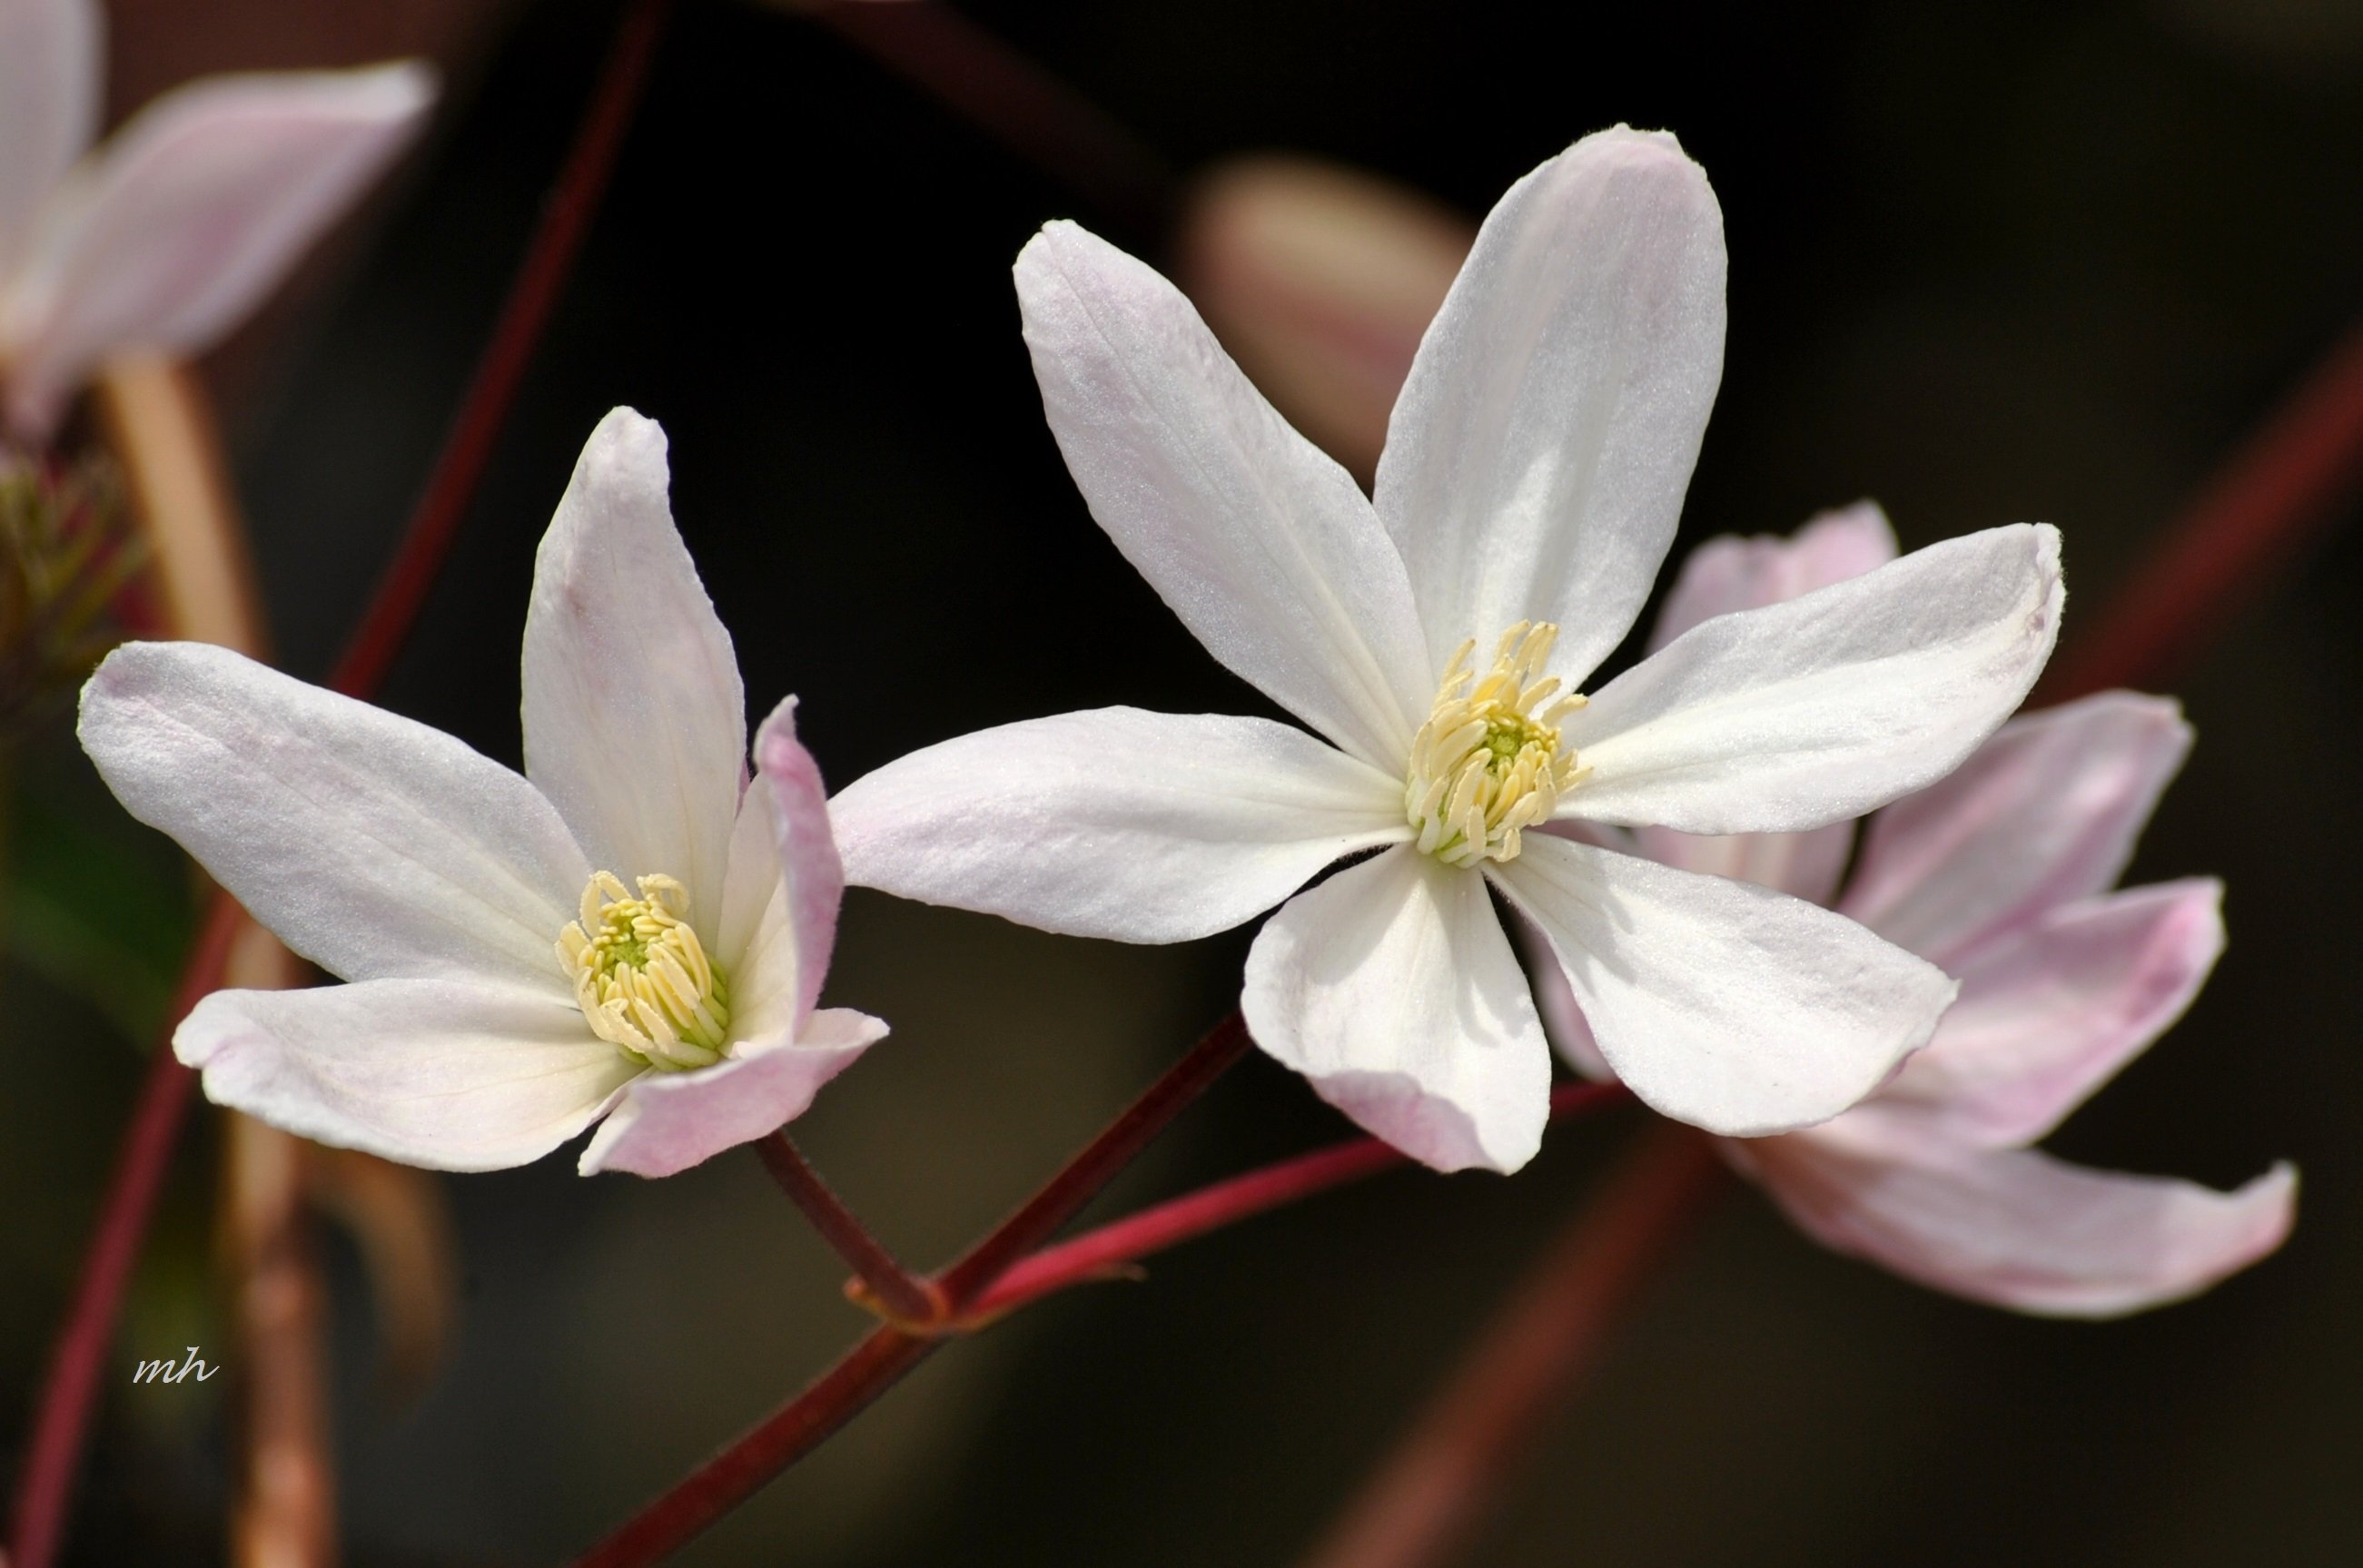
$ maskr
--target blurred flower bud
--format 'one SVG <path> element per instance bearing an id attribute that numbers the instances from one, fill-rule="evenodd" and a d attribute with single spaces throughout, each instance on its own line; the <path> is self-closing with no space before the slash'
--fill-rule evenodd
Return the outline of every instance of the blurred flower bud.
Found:
<path id="1" fill-rule="evenodd" d="M 49 701 L 71 693 L 120 638 L 109 610 L 139 569 L 141 551 L 126 528 L 120 478 L 103 457 L 60 464 L 0 455 L 0 731 L 12 729 Z"/>

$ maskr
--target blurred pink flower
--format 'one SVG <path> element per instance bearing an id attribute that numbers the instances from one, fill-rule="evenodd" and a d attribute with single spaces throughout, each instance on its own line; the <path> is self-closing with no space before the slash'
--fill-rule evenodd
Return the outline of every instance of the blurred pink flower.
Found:
<path id="1" fill-rule="evenodd" d="M 2186 756 L 2191 734 L 2171 701 L 2113 691 L 2011 721 L 1951 776 L 1870 818 L 1855 873 L 1838 891 L 1855 834 L 1849 822 L 1796 834 L 1700 837 L 1644 826 L 1625 845 L 1670 866 L 1739 878 L 1828 905 L 1959 977 L 1962 992 L 1927 1044 L 1861 1106 L 1811 1130 L 1723 1146 L 1815 1239 L 1942 1290 L 2024 1311 L 2081 1317 L 2124 1313 L 2186 1297 L 2273 1251 L 2291 1225 L 2296 1177 L 2284 1164 L 2228 1194 L 2178 1180 L 2084 1170 L 2029 1148 L 2146 1047 L 2189 1006 L 2223 947 L 2219 883 L 2202 878 L 2110 892 L 2161 791 Z M 1654 630 L 1656 646 L 1714 617 L 1792 599 L 1876 569 L 1896 553 L 1885 517 L 1869 503 L 1818 518 L 1791 539 L 1721 537 L 1690 557 Z M 1533 941 L 1542 1015 L 1564 1054 L 1595 1077 L 1607 1072 L 1559 966 Z"/>
<path id="2" fill-rule="evenodd" d="M 140 349 L 188 354 L 205 348 L 232 329 L 413 136 L 434 95 L 432 72 L 414 61 L 353 71 L 227 75 L 188 83 L 149 105 L 105 145 L 90 150 L 104 92 L 103 15 L 95 0 L 0 0 L 0 373 L 7 427 L 21 440 L 44 440 L 82 381 L 110 355 Z"/>
<path id="3" fill-rule="evenodd" d="M 2020 701 L 2052 646 L 2061 596 L 2056 530 L 2023 524 L 1943 542 L 1816 602 L 1721 620 L 1581 698 L 1573 694 L 1632 627 L 1670 544 L 1720 375 L 1725 308 L 1722 215 L 1703 173 L 1670 136 L 1619 127 L 1587 138 L 1514 184 L 1494 209 L 1417 350 L 1370 495 L 1275 413 L 1163 277 L 1070 223 L 1050 224 L 1019 256 L 1015 283 L 1047 417 L 1094 518 L 1214 656 L 1315 732 L 1258 718 L 1101 710 L 1011 724 L 926 747 L 850 785 L 832 805 L 852 881 L 1060 932 L 1144 943 L 1195 939 L 1278 908 L 1249 951 L 1241 1007 L 1258 1043 L 1359 1122 L 1433 1166 L 1515 1169 L 1535 1154 L 1547 1115 L 1550 1050 L 1492 899 L 1493 889 L 1550 932 L 1627 1083 L 1664 1112 L 1724 1133 L 1780 1132 L 1828 1118 L 1863 1096 L 1933 1028 L 1953 988 L 1937 969 L 1810 903 L 1528 830 L 1557 817 L 1725 831 L 1814 827 L 1919 789 L 1956 766 Z M 1335 862 L 1376 850 L 1304 892 Z"/>
<path id="4" fill-rule="evenodd" d="M 173 1043 L 214 1099 L 316 1141 L 439 1169 L 492 1169 L 535 1160 L 605 1116 L 580 1167 L 668 1176 L 799 1116 L 820 1088 L 886 1032 L 874 1017 L 815 1006 L 833 942 L 843 880 L 817 768 L 794 736 L 791 698 L 758 731 L 755 787 L 747 788 L 745 701 L 733 651 L 670 517 L 665 439 L 655 423 L 618 408 L 593 434 L 541 545 L 523 646 L 525 778 L 441 733 L 203 644 L 134 643 L 114 652 L 84 688 L 80 738 L 131 814 L 172 834 L 287 946 L 350 983 L 306 991 L 217 991 L 183 1021 Z"/>

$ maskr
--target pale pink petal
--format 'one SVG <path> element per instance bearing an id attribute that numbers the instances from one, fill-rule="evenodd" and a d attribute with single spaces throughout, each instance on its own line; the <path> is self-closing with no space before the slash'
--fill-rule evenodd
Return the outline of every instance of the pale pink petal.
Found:
<path id="1" fill-rule="evenodd" d="M 1853 822 L 1838 822 L 1821 828 L 1795 832 L 1704 835 L 1645 825 L 1632 830 L 1636 851 L 1657 862 L 1681 869 L 1744 880 L 1825 906 L 1836 894 L 1855 839 Z"/>
<path id="2" fill-rule="evenodd" d="M 1898 551 L 1891 525 L 1877 503 L 1867 501 L 1816 515 L 1792 536 L 1721 536 L 1705 541 L 1687 556 L 1652 630 L 1647 651 L 1655 652 L 1694 626 L 1716 616 L 1779 602 L 1867 573 L 1894 559 Z"/>
<path id="3" fill-rule="evenodd" d="M 1401 782 L 1289 725 L 1245 717 L 1161 714 L 1119 707 L 1029 721 L 961 736 L 906 756 L 843 790 L 829 807 L 848 879 L 908 899 L 993 913 L 1044 930 L 1136 942 L 1179 942 L 1228 929 L 1273 906 L 1330 863 L 1363 848 L 1409 838 Z"/>
<path id="4" fill-rule="evenodd" d="M 69 179 L 44 219 L 26 267 L 8 391 L 13 418 L 41 427 L 94 367 L 110 355 L 131 350 L 200 352 L 238 325 L 413 138 L 434 95 L 433 75 L 423 64 L 401 63 L 361 71 L 218 77 L 183 87 L 151 104 Z"/>
<path id="5" fill-rule="evenodd" d="M 1156 271 L 1071 223 L 1051 223 L 1026 246 L 1015 268 L 1025 330 L 1049 425 L 1093 516 L 1126 557 L 1216 658 L 1363 761 L 1399 769 L 1442 668 L 1429 668 L 1403 560 L 1351 477 L 1285 423 L 1230 360 L 1186 300 Z"/>
<path id="6" fill-rule="evenodd" d="M 4 282 L 28 253 L 43 204 L 94 134 L 104 87 L 104 14 L 94 0 L 0 0 L 0 282 Z"/>
<path id="7" fill-rule="evenodd" d="M 2029 1313 L 2089 1319 L 2123 1315 L 2190 1297 L 2273 1252 L 2285 1238 L 2293 1218 L 2296 1173 L 2284 1164 L 2228 1194 L 2177 1179 L 2089 1171 L 2031 1150 L 1938 1152 L 1914 1163 L 1856 1153 L 1825 1133 L 1810 1133 L 1742 1150 L 1767 1187 L 1802 1229 L 1833 1249 L 1867 1259 L 1938 1290 Z"/>
<path id="8" fill-rule="evenodd" d="M 1793 1129 L 1834 1117 L 1869 1092 L 1905 1055 L 1925 1042 L 1956 988 L 1940 971 L 1829 911 L 1753 885 L 1689 873 L 1550 835 L 1528 834 L 1521 856 L 1490 869 L 1508 897 L 1548 936 L 1603 1055 L 1635 1093 L 1665 1114 L 1719 1133 L 1747 1135 Z"/>
<path id="9" fill-rule="evenodd" d="M 1465 637 L 1485 647 L 1519 620 L 1555 621 L 1561 630 L 1551 668 L 1573 683 L 1591 672 L 1633 626 L 1669 547 L 1720 377 L 1724 339 L 1725 260 L 1721 214 L 1703 172 L 1670 135 L 1616 128 L 1590 136 L 1516 182 L 1494 207 L 1420 348 L 1393 413 L 1376 479 L 1376 509 L 1403 553 L 1426 636 L 1431 681 Z"/>
<path id="10" fill-rule="evenodd" d="M 665 435 L 655 422 L 622 407 L 607 414 L 587 442 L 538 551 L 522 655 L 526 772 L 557 807 L 595 866 L 627 880 L 656 872 L 679 880 L 691 894 L 693 927 L 710 938 L 718 929 L 731 836 L 745 774 L 745 703 L 735 654 L 671 517 Z"/>
<path id="11" fill-rule="evenodd" d="M 572 919 L 589 867 L 554 809 L 527 780 L 441 732 L 283 675 L 224 648 L 198 644 L 133 643 L 113 652 L 83 689 L 79 734 L 83 747 L 128 811 L 173 837 L 287 945 L 345 979 L 414 978 L 495 981 L 535 988 L 572 1006 L 554 950 L 559 932 Z"/>
<path id="12" fill-rule="evenodd" d="M 845 883 L 844 871 L 831 829 L 826 792 L 815 761 L 796 738 L 793 718 L 796 700 L 791 696 L 778 706 L 758 732 L 754 750 L 760 782 L 768 790 L 779 860 L 785 878 L 787 922 L 793 938 L 797 974 L 795 1023 L 799 1031 L 814 1009 L 828 969 Z"/>
<path id="13" fill-rule="evenodd" d="M 812 1012 L 804 1033 L 794 1040 L 741 1047 L 743 1054 L 702 1069 L 681 1073 L 649 1073 L 637 1079 L 586 1147 L 578 1165 L 582 1175 L 616 1169 L 653 1178 L 676 1174 L 731 1147 L 763 1137 L 803 1113 L 821 1088 L 889 1031 L 882 1021 L 858 1012 L 834 1008 Z"/>
<path id="14" fill-rule="evenodd" d="M 2042 668 L 2057 634 L 2061 595 L 2056 529 L 2023 524 L 1947 540 L 1861 576 L 1783 602 L 1708 620 L 1609 683 L 1566 720 L 1565 734 L 1592 775 L 1559 799 L 1560 814 L 1625 823 L 1651 823 L 1699 834 L 1793 831 L 1857 816 L 1950 772 L 2014 710 Z"/>
<path id="15" fill-rule="evenodd" d="M 2113 690 L 2011 721 L 1951 775 L 1873 819 L 1842 907 L 1848 914 L 1936 962 L 1951 966 L 1982 942 L 2056 905 L 2102 891 L 2116 882 L 2161 793 L 2187 756 L 2192 734 L 2173 701 Z"/>
<path id="16" fill-rule="evenodd" d="M 1524 977 L 1480 877 L 1403 847 L 1347 869 L 1292 900 L 1267 922 L 1249 952 L 1241 1006 L 1250 1031 L 1263 1050 L 1310 1079 L 1316 1092 L 1369 1131 L 1435 1169 L 1516 1170 L 1536 1154 L 1548 1114 L 1549 1053 Z"/>
<path id="17" fill-rule="evenodd" d="M 1984 1146 L 2016 1146 L 2038 1141 L 2180 1016 L 2200 989 L 2224 945 L 2220 883 L 2202 879 L 2136 889 L 2061 906 L 2019 925 L 1958 969 L 1962 994 L 1932 1039 L 1874 1099 L 1847 1119 L 1910 1146 L 1930 1140 Z"/>
<path id="18" fill-rule="evenodd" d="M 571 999 L 513 988 L 413 979 L 385 979 L 304 990 L 216 992 L 203 1000 L 175 1031 L 174 1049 L 184 1065 L 202 1069 L 207 1098 L 316 1142 L 361 1150 L 405 1164 L 449 1170 L 491 1170 L 529 1163 L 584 1130 L 642 1068 L 591 1032 Z"/>

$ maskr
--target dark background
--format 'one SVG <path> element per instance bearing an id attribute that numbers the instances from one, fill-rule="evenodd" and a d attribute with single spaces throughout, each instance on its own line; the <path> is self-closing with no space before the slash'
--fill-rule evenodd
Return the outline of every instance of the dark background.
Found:
<path id="1" fill-rule="evenodd" d="M 2332 2 L 1582 8 L 1214 0 L 962 7 L 1071 81 L 1185 174 L 1237 152 L 1296 148 L 1369 168 L 1479 215 L 1511 180 L 1584 132 L 1619 120 L 1675 129 L 1715 182 L 1732 255 L 1727 371 L 1687 509 L 1683 538 L 1775 530 L 1864 494 L 1885 503 L 1907 547 L 1993 523 L 2046 519 L 2066 533 L 2072 641 L 2214 466 L 2355 318 L 2363 282 L 2363 8 Z M 2178 684 L 2201 738 L 2130 878 L 2223 875 L 2233 945 L 2193 1013 L 2053 1141 L 2077 1159 L 2232 1185 L 2286 1155 L 2306 1177 L 2298 1232 L 2283 1254 L 2197 1302 L 2113 1325 L 2036 1322 L 1952 1301 L 1821 1252 L 1736 1187 L 1645 1299 L 1605 1370 L 1538 1442 L 1470 1561 L 1498 1564 L 2347 1564 L 2363 1559 L 2363 1305 L 2355 935 L 2358 543 L 2344 527 L 2235 623 Z M 675 514 L 739 649 L 752 703 L 800 692 L 802 732 L 833 781 L 980 725 L 1117 701 L 1177 711 L 1269 711 L 1200 652 L 1088 520 L 1038 415 L 1006 268 L 1039 222 L 1073 215 L 1154 259 L 1170 237 L 1139 214 L 1100 210 L 797 15 L 696 0 L 683 4 L 606 204 L 456 554 L 383 701 L 514 762 L 516 652 L 534 547 L 584 436 L 618 402 L 660 417 L 672 437 Z M 1561 1127 L 1515 1179 L 1397 1173 L 1158 1260 L 1148 1284 L 1080 1289 L 946 1354 L 681 1559 L 693 1564 L 1287 1564 L 1307 1546 L 1640 1118 Z M 359 1567 L 560 1562 L 783 1397 L 861 1331 L 833 1262 L 742 1154 L 664 1183 L 574 1176 L 571 1158 L 447 1183 L 460 1222 L 465 1314 L 454 1360 L 413 1407 L 374 1394 L 368 1301 L 338 1242 L 338 1401 L 349 1560 Z M 322 673 L 412 501 L 604 50 L 614 6 L 549 1 L 437 23 L 460 61 L 435 139 L 272 331 L 216 367 L 265 587 L 288 668 Z M 1247 933 L 1173 950 L 1089 944 L 854 893 L 829 994 L 891 1020 L 895 1033 L 797 1125 L 807 1152 L 898 1249 L 932 1263 L 981 1231 L 1231 1003 Z M 87 1006 L 21 973 L 0 1113 L 0 1411 L 22 1411 L 139 1068 L 138 1049 Z M 111 1391 L 73 1561 L 204 1562 L 218 1555 L 221 1410 L 186 1386 Z M 1257 1058 L 1230 1077 L 1128 1179 L 1114 1209 L 1341 1132 L 1300 1082 Z M 124 1357 L 221 1338 L 206 1280 L 211 1136 L 187 1150 L 123 1341 Z M 59 723 L 24 749 L 21 792 L 116 847 L 127 880 L 177 888 L 170 847 L 113 818 Z"/>

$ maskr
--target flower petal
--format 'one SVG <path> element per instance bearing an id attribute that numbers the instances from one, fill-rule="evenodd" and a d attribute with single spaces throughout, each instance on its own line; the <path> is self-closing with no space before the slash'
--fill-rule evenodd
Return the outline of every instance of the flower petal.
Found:
<path id="1" fill-rule="evenodd" d="M 1429 668 L 1403 561 L 1350 476 L 1281 419 L 1224 352 L 1189 303 L 1156 271 L 1070 222 L 1049 224 L 1023 250 L 1015 268 L 1025 330 L 1050 426 L 1093 515 L 1120 550 L 1217 659 L 1348 751 L 1383 768 L 1399 768 L 1443 668 Z"/>
<path id="2" fill-rule="evenodd" d="M 1407 849 L 1395 849 L 1341 872 L 1287 903 L 1259 933 L 1246 966 L 1242 1008 L 1250 1032 L 1266 1053 L 1308 1077 L 1318 1094 L 1371 1132 L 1435 1169 L 1515 1171 L 1534 1157 L 1548 1117 L 1550 1055 L 1524 977 L 1480 877 Z"/>
<path id="3" fill-rule="evenodd" d="M 2192 734 L 2173 701 L 2113 690 L 2011 721 L 1951 775 L 1874 818 L 1842 908 L 1853 917 L 1947 967 L 1986 941 L 2056 905 L 2102 891 L 2114 884 L 2162 792 L 2187 756 Z"/>
<path id="4" fill-rule="evenodd" d="M 0 279 L 6 279 L 27 255 L 43 204 L 94 135 L 103 89 L 105 16 L 95 0 L 0 0 L 0 113 L 6 116 L 5 129 L 0 129 Z"/>
<path id="5" fill-rule="evenodd" d="M 1617 128 L 1590 136 L 1516 182 L 1494 208 L 1422 344 L 1392 414 L 1374 487 L 1377 511 L 1403 553 L 1435 673 L 1466 637 L 1483 646 L 1518 620 L 1553 621 L 1561 628 L 1551 668 L 1574 685 L 1618 645 L 1636 620 L 1670 545 L 1720 377 L 1725 330 L 1725 261 L 1721 215 L 1704 174 L 1670 135 Z"/>
<path id="6" fill-rule="evenodd" d="M 596 867 L 629 879 L 655 872 L 676 878 L 691 893 L 694 928 L 708 937 L 717 932 L 731 834 L 745 774 L 745 701 L 735 655 L 671 517 L 664 433 L 655 422 L 622 407 L 606 415 L 587 442 L 538 554 L 523 652 L 524 740 L 527 773 L 555 804 Z"/>
<path id="7" fill-rule="evenodd" d="M 589 873 L 581 852 L 549 802 L 525 779 L 439 731 L 297 680 L 222 648 L 198 644 L 131 643 L 111 654 L 83 690 L 80 740 L 131 815 L 169 834 L 292 949 L 349 981 L 399 977 L 508 982 L 572 1001 L 553 950 Z"/>
<path id="8" fill-rule="evenodd" d="M 173 1046 L 183 1063 L 202 1069 L 207 1098 L 316 1142 L 361 1150 L 405 1164 L 449 1170 L 488 1170 L 527 1164 L 582 1131 L 641 1069 L 592 1033 L 572 1000 L 512 988 L 419 979 L 387 979 L 294 991 L 222 991 L 207 996 L 179 1026 Z"/>
<path id="9" fill-rule="evenodd" d="M 804 1113 L 820 1088 L 889 1032 L 883 1021 L 848 1009 L 815 1010 L 801 1037 L 739 1048 L 743 1054 L 708 1067 L 682 1073 L 651 1073 L 635 1081 L 585 1149 L 577 1168 L 585 1176 L 611 1169 L 654 1178 L 676 1174 L 732 1147 L 763 1137 Z"/>
<path id="10" fill-rule="evenodd" d="M 1699 835 L 1650 825 L 1633 829 L 1633 841 L 1637 852 L 1661 864 L 1685 870 L 1744 880 L 1826 907 L 1836 891 L 1854 841 L 1854 823 L 1844 821 L 1801 832 Z"/>
<path id="11" fill-rule="evenodd" d="M 1716 616 L 1782 602 L 1869 572 L 1896 558 L 1897 549 L 1892 529 L 1880 506 L 1866 500 L 1846 508 L 1819 513 L 1790 537 L 1719 536 L 1695 547 L 1686 558 L 1651 632 L 1647 651 L 1654 653 L 1692 627 Z"/>
<path id="12" fill-rule="evenodd" d="M 208 347 L 241 320 L 412 138 L 434 96 L 433 74 L 422 64 L 406 62 L 358 71 L 216 77 L 179 89 L 152 103 L 71 177 L 49 210 L 28 264 L 9 388 L 12 415 L 35 427 L 43 426 L 83 378 L 109 355 L 137 349 L 190 353 Z"/>
<path id="13" fill-rule="evenodd" d="M 1744 1150 L 1768 1188 L 1802 1229 L 1833 1249 L 1867 1259 L 1936 1289 L 2024 1312 L 2083 1319 L 2118 1316 L 2188 1297 L 2273 1252 L 2286 1237 L 2293 1218 L 2296 1173 L 2284 1164 L 2228 1194 L 2177 1179 L 2091 1171 L 2031 1150 L 1966 1151 L 1917 1162 L 1863 1155 L 1818 1132 Z"/>
<path id="14" fill-rule="evenodd" d="M 1943 973 L 1835 913 L 1754 885 L 1685 872 L 1552 835 L 1528 834 L 1521 856 L 1491 868 L 1508 896 L 1548 936 L 1603 1057 L 1636 1094 L 1666 1115 L 1727 1135 L 1748 1136 L 1793 1129 L 1829 1119 L 1861 1099 L 1909 1053 L 1926 1042 L 1957 988 Z"/>
<path id="15" fill-rule="evenodd" d="M 799 1030 L 813 1010 L 829 966 L 846 878 L 832 832 L 826 792 L 815 761 L 796 737 L 793 720 L 796 699 L 790 697 L 782 701 L 759 730 L 754 751 L 760 779 L 769 800 L 778 859 L 785 874 L 787 930 L 792 936 L 796 979 L 795 1025 Z"/>
<path id="16" fill-rule="evenodd" d="M 1960 968 L 1961 995 L 1931 1040 L 1872 1100 L 1849 1116 L 1911 1147 L 1934 1140 L 1980 1146 L 2017 1146 L 2039 1140 L 2180 1016 L 2200 989 L 2224 946 L 2220 883 L 2199 879 L 2138 889 L 2059 907 L 2019 926 Z"/>
<path id="17" fill-rule="evenodd" d="M 1184 941 L 1232 927 L 1277 903 L 1329 863 L 1359 850 L 1409 838 L 1400 782 L 1290 726 L 1252 717 L 1162 714 L 1114 707 L 1024 722 L 959 737 L 906 756 L 848 787 L 829 811 L 849 881 L 914 900 L 993 913 L 1048 931 L 1148 943 Z"/>
<path id="18" fill-rule="evenodd" d="M 1566 722 L 1565 733 L 1592 776 L 1561 798 L 1560 812 L 1614 823 L 1650 823 L 1700 834 L 1792 831 L 1857 816 L 1948 773 L 2014 710 L 2041 669 L 2056 636 L 2061 599 L 2056 529 L 2023 524 L 1945 541 L 1867 574 L 1790 601 L 1704 622 L 1605 686 Z"/>

